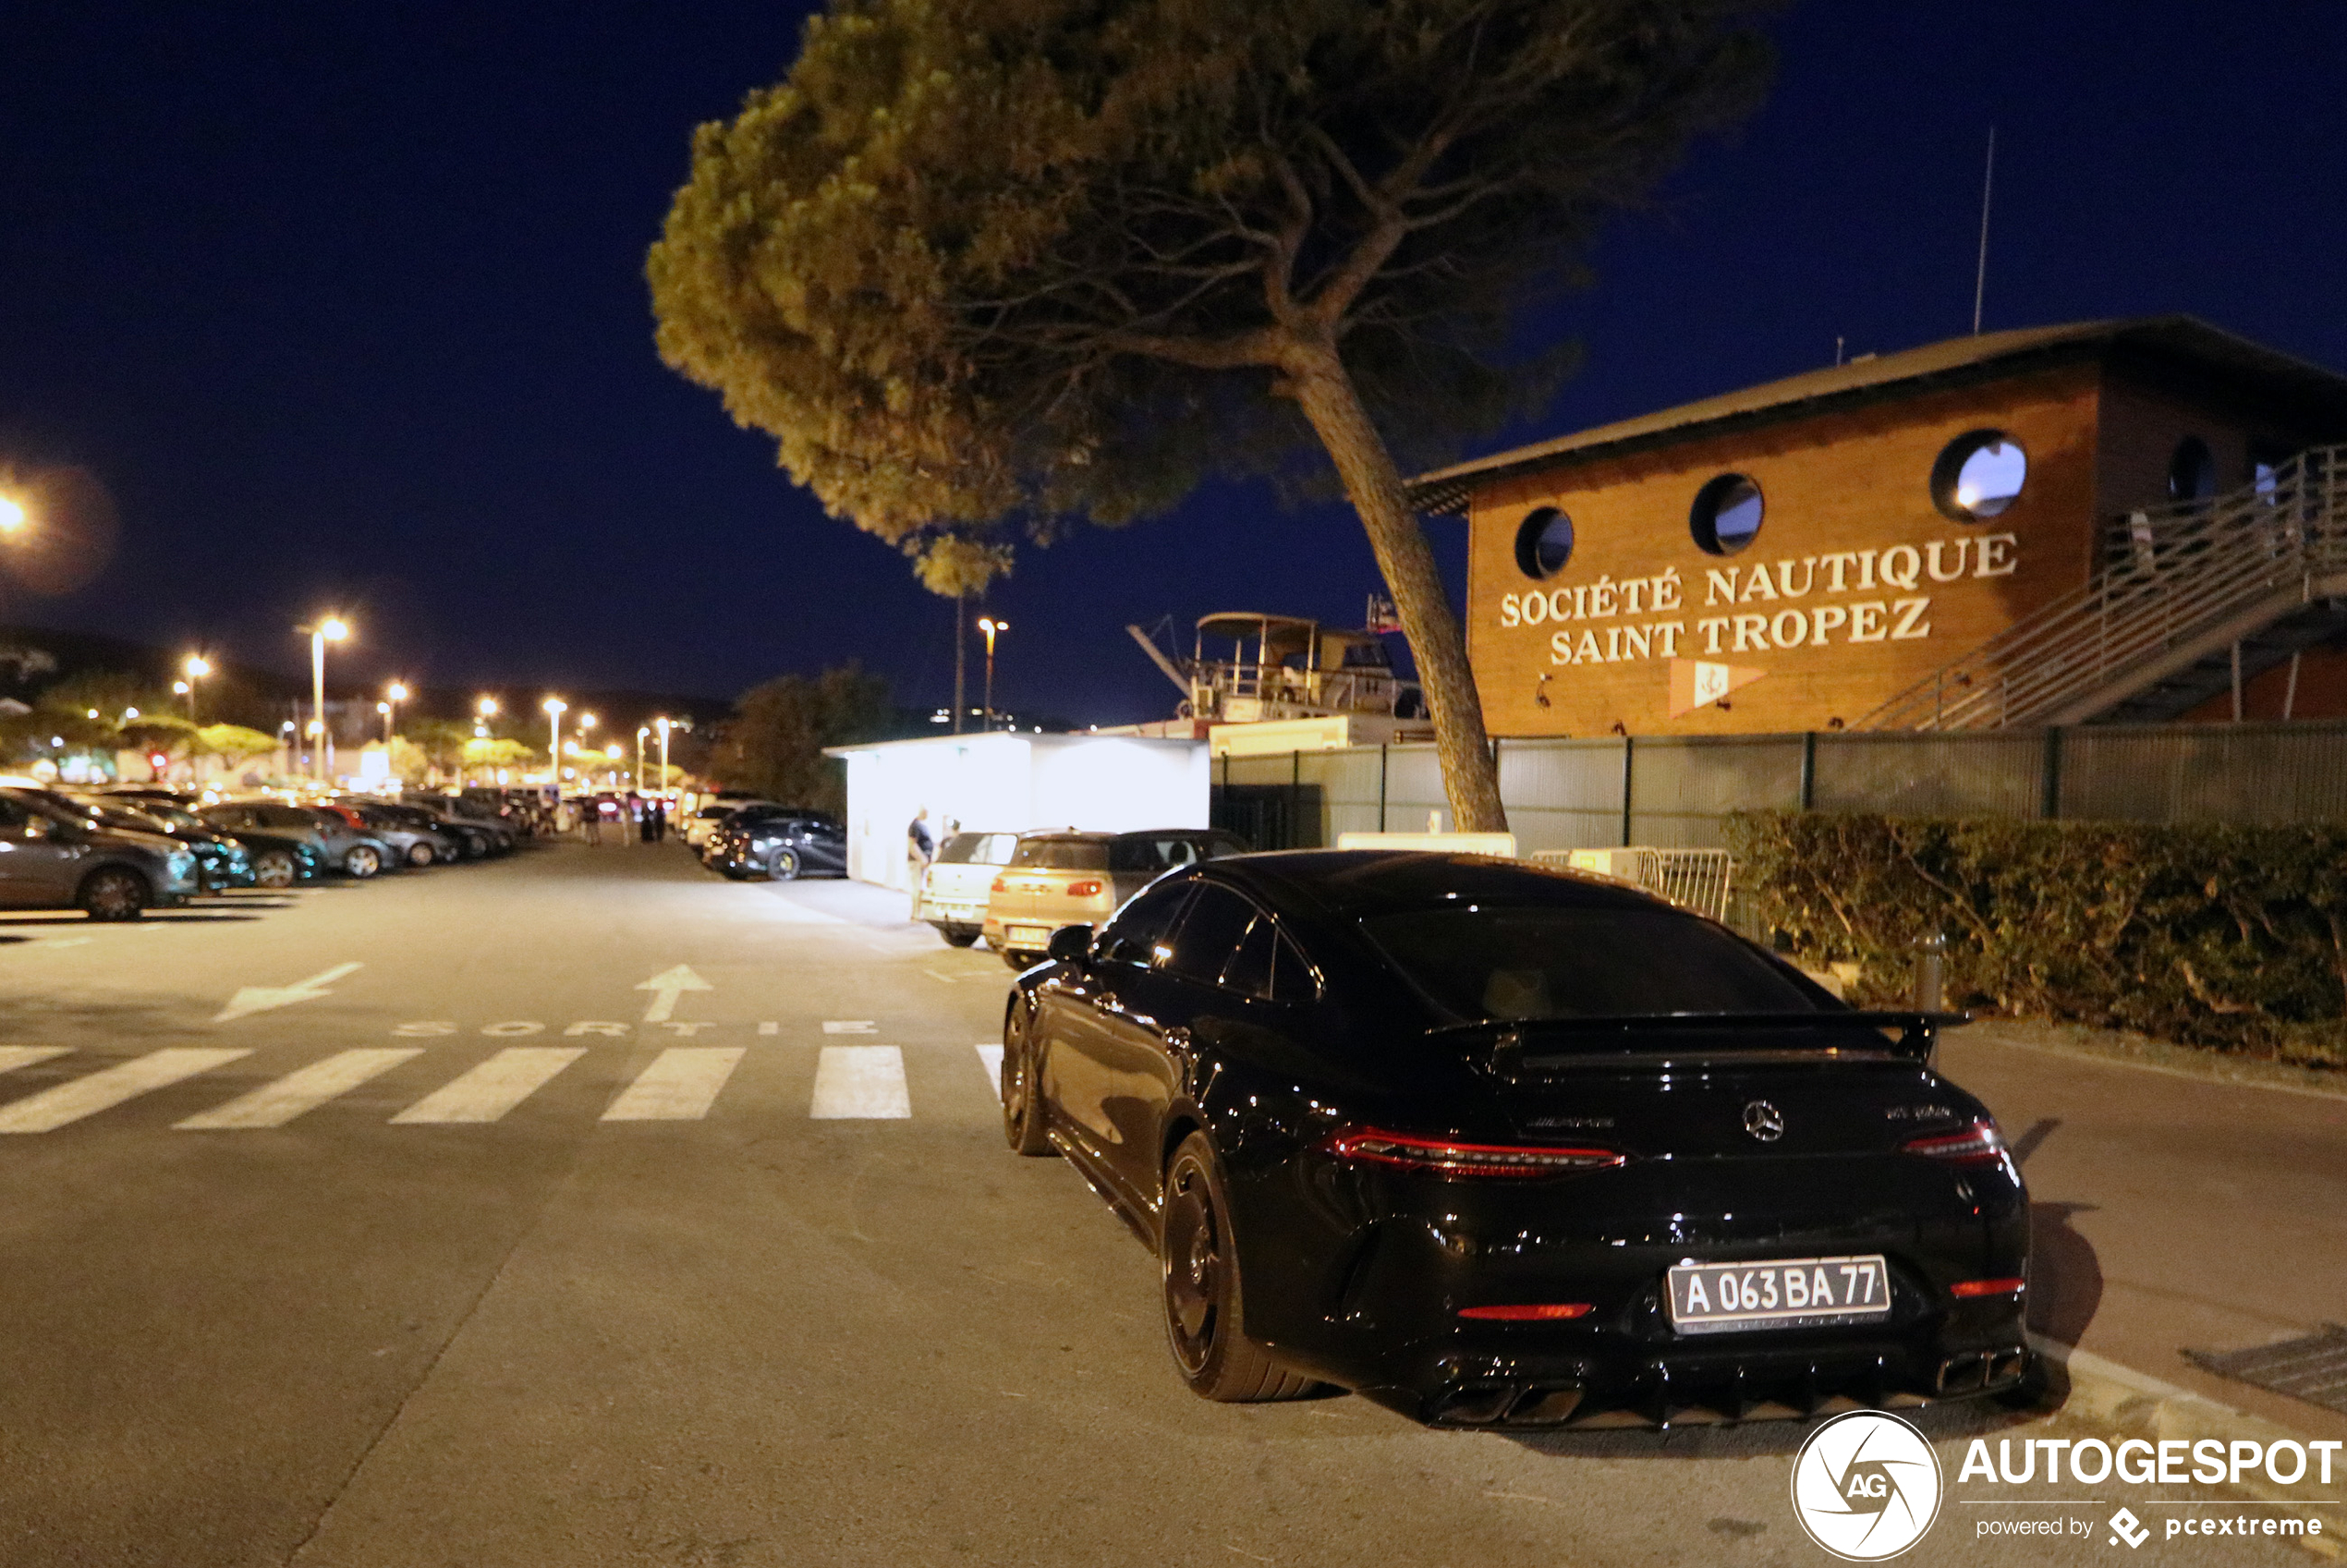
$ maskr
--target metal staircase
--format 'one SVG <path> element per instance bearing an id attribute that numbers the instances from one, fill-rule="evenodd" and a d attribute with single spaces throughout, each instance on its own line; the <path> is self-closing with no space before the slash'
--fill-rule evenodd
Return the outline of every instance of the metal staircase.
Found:
<path id="1" fill-rule="evenodd" d="M 1860 730 L 1955 731 L 2026 725 L 2169 720 L 2347 627 L 2347 445 L 2310 449 L 2231 494 L 2130 514 L 2107 525 L 2099 543 L 2105 566 L 2082 588 L 2055 601 L 1857 721 Z"/>

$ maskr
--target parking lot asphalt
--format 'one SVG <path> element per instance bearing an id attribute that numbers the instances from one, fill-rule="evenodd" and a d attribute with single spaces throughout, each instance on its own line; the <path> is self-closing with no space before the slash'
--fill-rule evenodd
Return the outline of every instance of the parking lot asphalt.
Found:
<path id="1" fill-rule="evenodd" d="M 1161 1344 L 1155 1263 L 1063 1162 L 1007 1154 L 985 1051 L 997 1039 L 1005 969 L 905 922 L 902 899 L 847 883 L 726 883 L 675 846 L 563 845 L 497 861 L 269 896 L 239 895 L 117 928 L 46 916 L 0 917 L 0 1327 L 15 1354 L 0 1388 L 0 1562 L 56 1565 L 1048 1564 L 1819 1562 L 1785 1501 L 1801 1423 L 1526 1438 L 1426 1431 L 1349 1396 L 1247 1408 L 1206 1404 L 1181 1387 Z M 1915 1415 L 1947 1467 L 1947 1505 L 1909 1562 L 2109 1562 L 2101 1518 L 2122 1501 L 2148 1521 L 2218 1505 L 2207 1489 L 1959 1488 L 1968 1444 L 2081 1435 L 2063 1416 L 1959 1404 Z M 2090 1134 L 2114 1096 L 2013 1057 L 1957 1067 L 2059 1126 L 2030 1149 L 2032 1177 L 2104 1206 L 2072 1222 L 2103 1258 L 2106 1302 L 2138 1277 L 2124 1181 L 2126 1125 Z M 2282 1543 L 2146 1546 L 2165 1561 L 2304 1562 Z M 2069 1513 L 2084 1523 L 2069 1536 L 1983 1538 L 1984 1521 Z M 2221 1158 L 2212 1138 L 2179 1157 Z"/>

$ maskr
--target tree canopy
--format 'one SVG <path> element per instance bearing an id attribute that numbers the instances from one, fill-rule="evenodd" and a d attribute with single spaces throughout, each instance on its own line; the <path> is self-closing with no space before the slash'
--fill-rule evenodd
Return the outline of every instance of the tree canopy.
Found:
<path id="1" fill-rule="evenodd" d="M 1587 246 L 1603 218 L 1639 201 L 1696 133 L 1728 123 L 1756 101 L 1769 55 L 1750 28 L 1754 0 L 840 0 L 809 26 L 788 78 L 694 138 L 692 170 L 648 262 L 661 351 L 670 366 L 721 393 L 735 419 L 775 437 L 783 465 L 834 513 L 906 549 L 939 592 L 967 592 L 1007 566 L 1009 538 L 1048 539 L 1075 521 L 1116 524 L 1171 506 L 1209 472 L 1294 472 L 1317 444 L 1363 518 L 1425 681 L 1461 827 L 1503 824 L 1463 639 L 1402 487 L 1399 462 L 1437 457 L 1544 393 L 1567 351 L 1511 367 L 1503 354 L 1522 306 L 1581 279 Z"/>
<path id="2" fill-rule="evenodd" d="M 709 774 L 725 787 L 754 790 L 774 801 L 843 813 L 845 802 L 843 765 L 821 755 L 824 747 L 889 736 L 899 719 L 886 681 L 852 662 L 809 677 L 795 674 L 778 676 L 747 691 L 721 726 L 706 767 Z"/>

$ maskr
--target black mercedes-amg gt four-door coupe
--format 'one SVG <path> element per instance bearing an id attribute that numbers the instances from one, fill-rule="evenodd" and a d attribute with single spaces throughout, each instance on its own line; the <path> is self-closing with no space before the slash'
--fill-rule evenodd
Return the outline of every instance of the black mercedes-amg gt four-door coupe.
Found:
<path id="1" fill-rule="evenodd" d="M 1610 881 L 1478 857 L 1325 850 L 1218 858 L 1160 878 L 1102 926 L 1054 932 L 1051 960 L 1020 976 L 1006 1012 L 1002 1082 L 1006 1136 L 1021 1154 L 1064 1153 L 1160 1257 L 1169 1346 L 1189 1386 L 1212 1400 L 1279 1399 L 1332 1382 L 1435 1425 L 1549 1426 L 1793 1416 L 1854 1403 L 1895 1405 L 2016 1388 L 2028 1366 L 2022 1319 L 2028 1233 L 2023 1182 L 1987 1109 L 1933 1068 L 1938 1015 L 1856 1012 L 1729 929 Z"/>

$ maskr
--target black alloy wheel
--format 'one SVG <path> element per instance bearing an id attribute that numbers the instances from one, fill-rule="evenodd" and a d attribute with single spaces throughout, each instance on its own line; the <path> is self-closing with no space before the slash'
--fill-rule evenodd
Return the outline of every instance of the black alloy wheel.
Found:
<path id="1" fill-rule="evenodd" d="M 282 849 L 271 849 L 263 851 L 253 858 L 252 868 L 257 886 L 271 889 L 291 888 L 298 880 L 298 864 L 292 853 Z"/>
<path id="2" fill-rule="evenodd" d="M 366 880 L 377 875 L 383 865 L 381 855 L 371 845 L 360 845 L 352 847 L 346 855 L 344 869 L 354 879 Z"/>
<path id="3" fill-rule="evenodd" d="M 1177 1149 L 1167 1169 L 1161 1227 L 1160 1255 L 1168 1343 L 1185 1381 L 1200 1396 L 1222 1403 L 1250 1403 L 1296 1398 L 1314 1390 L 1314 1381 L 1285 1369 L 1244 1336 L 1242 1295 L 1235 1251 L 1229 1228 L 1229 1209 L 1210 1142 L 1203 1133 L 1192 1133 Z"/>
<path id="4" fill-rule="evenodd" d="M 432 865 L 435 857 L 433 846 L 426 841 L 419 840 L 412 844 L 406 857 L 408 866 L 421 869 Z"/>
<path id="5" fill-rule="evenodd" d="M 1032 1009 L 1023 998 L 1014 1003 L 1005 1022 L 1003 1050 L 1000 1071 L 1000 1088 L 1006 1141 L 1012 1149 L 1022 1156 L 1046 1156 L 1054 1152 L 1046 1135 L 1046 1113 L 1031 1049 L 1033 1023 Z"/>
<path id="6" fill-rule="evenodd" d="M 135 871 L 118 867 L 101 868 L 85 878 L 79 890 L 77 903 L 92 919 L 113 921 L 137 919 L 151 901 L 151 892 L 144 878 Z"/>
<path id="7" fill-rule="evenodd" d="M 770 879 L 775 881 L 794 881 L 800 875 L 801 866 L 797 852 L 787 846 L 781 846 L 774 851 L 768 866 Z"/>

